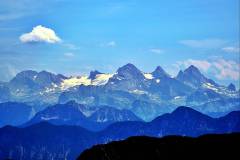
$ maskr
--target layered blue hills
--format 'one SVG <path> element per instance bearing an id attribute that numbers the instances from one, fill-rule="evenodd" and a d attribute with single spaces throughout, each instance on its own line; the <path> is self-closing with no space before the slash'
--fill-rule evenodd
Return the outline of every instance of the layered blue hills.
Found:
<path id="1" fill-rule="evenodd" d="M 161 137 L 167 135 L 180 135 L 196 137 L 203 134 L 214 133 L 227 133 L 240 132 L 240 111 L 235 111 L 230 113 L 223 117 L 217 118 L 212 118 L 188 107 L 179 107 L 171 113 L 168 113 L 158 117 L 150 122 L 137 121 L 121 122 L 117 122 L 112 124 L 103 130 L 101 131 L 95 132 L 87 130 L 79 126 L 59 125 L 55 125 L 45 122 L 38 123 L 27 127 L 21 128 L 9 126 L 6 126 L 0 129 L 0 159 L 6 158 L 27 160 L 30 159 L 42 159 L 46 160 L 55 159 L 68 159 L 73 160 L 84 150 L 94 145 L 104 143 L 111 141 L 124 139 L 131 136 L 140 136 L 144 135 L 156 137 Z"/>
<path id="2" fill-rule="evenodd" d="M 113 107 L 107 106 L 88 106 L 80 104 L 75 103 L 74 101 L 71 101 L 65 104 L 58 104 L 51 106 L 50 106 L 43 110 L 39 112 L 30 120 L 22 126 L 27 126 L 41 122 L 45 121 L 46 122 L 57 125 L 65 125 L 80 126 L 89 130 L 95 131 L 100 130 L 115 122 L 126 121 L 142 121 L 135 114 L 128 110 L 120 110 Z"/>

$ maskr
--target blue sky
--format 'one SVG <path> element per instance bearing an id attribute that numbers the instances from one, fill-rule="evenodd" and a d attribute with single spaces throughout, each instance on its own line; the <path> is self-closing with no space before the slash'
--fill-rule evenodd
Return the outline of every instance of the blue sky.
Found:
<path id="1" fill-rule="evenodd" d="M 129 62 L 134 64 L 140 69 L 145 72 L 149 72 L 153 70 L 159 65 L 174 76 L 180 69 L 184 69 L 192 64 L 196 65 L 204 74 L 222 84 L 226 85 L 232 82 L 239 87 L 239 72 L 240 68 L 239 45 L 239 0 L 210 0 L 206 1 L 192 0 L 183 0 L 179 1 L 167 0 L 152 0 L 150 1 L 140 0 L 42 0 L 3 0 L 0 3 L 0 73 L 1 81 L 7 81 L 20 71 L 30 69 L 39 71 L 46 70 L 56 73 L 61 73 L 67 75 L 79 75 L 86 74 L 90 71 L 96 69 L 103 72 L 113 72 L 119 67 Z M 41 37 L 42 32 L 49 32 L 49 37 Z"/>

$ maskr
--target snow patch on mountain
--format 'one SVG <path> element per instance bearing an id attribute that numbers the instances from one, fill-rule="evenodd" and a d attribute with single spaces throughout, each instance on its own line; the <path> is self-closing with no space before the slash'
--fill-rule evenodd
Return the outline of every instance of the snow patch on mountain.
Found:
<path id="1" fill-rule="evenodd" d="M 68 79 L 65 79 L 61 84 L 61 89 L 64 90 L 65 90 L 72 87 L 80 85 L 86 85 L 84 86 L 92 85 L 96 86 L 105 85 L 108 81 L 113 75 L 114 74 L 97 74 L 95 79 L 91 80 L 88 76 L 72 77 Z"/>
<path id="2" fill-rule="evenodd" d="M 61 84 L 61 88 L 64 90 L 69 88 L 72 87 L 79 85 L 89 85 L 91 84 L 91 80 L 87 78 L 89 77 L 87 76 L 82 76 L 80 77 L 72 77 L 63 81 Z"/>
<path id="3" fill-rule="evenodd" d="M 154 78 L 152 74 L 150 73 L 145 73 L 143 74 L 146 79 L 153 79 Z"/>
<path id="4" fill-rule="evenodd" d="M 55 119 L 59 119 L 59 117 L 58 116 L 54 116 L 52 117 L 41 117 L 41 120 L 43 120 L 47 121 Z"/>
<path id="5" fill-rule="evenodd" d="M 232 98 L 236 97 L 239 97 L 239 92 L 230 90 L 228 90 L 228 88 L 224 86 L 214 86 L 213 84 L 209 83 L 203 83 L 202 86 L 204 88 L 212 90 L 217 93 L 221 95 L 224 95 L 230 97 L 234 97 Z"/>
<path id="6" fill-rule="evenodd" d="M 217 89 L 213 84 L 209 83 L 204 83 L 201 85 L 205 88 L 210 89 L 217 92 L 218 91 L 218 87 Z"/>
<path id="7" fill-rule="evenodd" d="M 176 99 L 180 99 L 182 97 L 180 96 L 176 96 L 174 97 L 175 101 Z"/>
<path id="8" fill-rule="evenodd" d="M 156 79 L 156 83 L 160 83 L 160 79 Z"/>
<path id="9" fill-rule="evenodd" d="M 91 85 L 95 85 L 99 86 L 100 85 L 105 85 L 108 81 L 113 75 L 114 74 L 98 74 L 97 76 L 96 74 L 96 79 L 92 80 Z"/>
<path id="10" fill-rule="evenodd" d="M 142 95 L 143 94 L 147 94 L 147 92 L 142 90 L 134 89 L 136 90 L 129 91 L 130 93 Z"/>

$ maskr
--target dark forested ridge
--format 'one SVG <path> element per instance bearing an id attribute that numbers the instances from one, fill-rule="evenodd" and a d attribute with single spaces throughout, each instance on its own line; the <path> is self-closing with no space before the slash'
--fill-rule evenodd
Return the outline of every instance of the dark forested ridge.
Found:
<path id="1" fill-rule="evenodd" d="M 201 136 L 197 138 L 184 137 L 180 136 L 168 136 L 163 138 L 143 137 L 131 137 L 125 140 L 116 142 L 112 142 L 104 145 L 97 145 L 85 151 L 79 156 L 77 160 L 140 160 L 154 160 L 179 159 L 219 159 L 223 158 L 230 159 L 239 159 L 240 137 L 240 133 L 232 133 L 234 134 L 211 135 L 207 135 Z"/>
<path id="2" fill-rule="evenodd" d="M 220 118 L 212 118 L 190 108 L 186 107 L 180 107 L 171 113 L 161 116 L 150 122 L 134 121 L 136 122 L 120 122 L 114 123 L 102 131 L 96 132 L 90 131 L 79 126 L 55 125 L 45 122 L 43 122 L 22 128 L 7 126 L 0 128 L 0 159 L 8 158 L 26 160 L 32 159 L 45 160 L 50 160 L 54 159 L 61 160 L 72 160 L 77 158 L 80 153 L 96 144 L 105 144 L 112 141 L 122 140 L 132 136 L 143 136 L 160 137 L 170 135 L 183 135 L 191 137 L 195 137 L 206 134 L 222 134 L 240 132 L 240 111 L 232 112 L 225 116 Z"/>

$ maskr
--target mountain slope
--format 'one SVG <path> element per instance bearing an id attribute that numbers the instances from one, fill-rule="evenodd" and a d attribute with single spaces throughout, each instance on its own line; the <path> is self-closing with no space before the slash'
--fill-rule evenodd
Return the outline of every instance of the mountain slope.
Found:
<path id="1" fill-rule="evenodd" d="M 218 85 L 215 82 L 207 78 L 200 72 L 198 68 L 192 65 L 191 66 L 187 68 L 187 69 L 183 71 L 185 72 L 180 71 L 177 76 L 176 79 L 177 79 L 182 82 L 183 82 L 188 85 L 194 88 L 198 88 L 199 87 L 204 83 L 209 83 L 213 85 Z"/>
<path id="2" fill-rule="evenodd" d="M 168 73 L 164 71 L 161 66 L 157 66 L 157 68 L 151 73 L 154 78 L 160 79 L 166 77 L 170 77 L 170 75 L 166 74 Z"/>
<path id="3" fill-rule="evenodd" d="M 178 135 L 197 136 L 209 133 L 225 133 L 240 132 L 240 111 L 230 113 L 227 116 L 215 119 L 202 114 L 189 108 L 181 107 L 171 113 L 161 116 L 151 122 L 118 122 L 111 125 L 102 131 L 98 132 L 91 132 L 79 126 L 55 126 L 44 122 L 23 128 L 19 128 L 8 126 L 0 128 L 0 159 L 8 158 L 25 160 L 34 159 L 46 160 L 55 159 L 63 160 L 65 158 L 72 160 L 76 158 L 83 150 L 97 144 L 101 144 L 116 140 L 120 140 L 132 136 L 143 136 L 141 135 L 158 137 L 175 134 Z"/>
<path id="4" fill-rule="evenodd" d="M 202 134 L 213 133 L 220 133 L 239 132 L 239 128 L 235 127 L 240 125 L 240 111 L 236 111 L 233 115 L 232 112 L 224 117 L 233 117 L 226 120 L 223 124 L 223 117 L 219 118 L 212 118 L 199 112 L 188 107 L 179 107 L 171 113 L 160 116 L 152 121 L 147 123 L 143 122 L 127 122 L 115 123 L 106 128 L 103 132 L 103 135 L 107 134 L 106 140 L 109 139 L 116 139 L 121 138 L 119 139 L 125 138 L 131 136 L 135 136 L 144 135 L 153 136 L 176 135 L 198 136 Z M 235 121 L 230 120 L 234 119 Z"/>
<path id="5" fill-rule="evenodd" d="M 27 126 L 38 123 L 42 121 L 46 121 L 53 124 L 60 125 L 71 125 L 82 126 L 82 127 L 93 131 L 100 130 L 112 123 L 122 121 L 139 121 L 141 120 L 130 111 L 126 110 L 119 110 L 115 108 L 107 106 L 88 106 L 76 103 L 73 101 L 71 101 L 65 104 L 59 104 L 51 106 L 50 106 L 42 111 L 38 112 L 29 122 L 24 125 Z"/>
<path id="6" fill-rule="evenodd" d="M 129 63 L 121 67 L 117 70 L 116 74 L 111 77 L 106 85 L 107 88 L 110 89 L 119 90 L 123 90 L 127 91 L 129 90 L 140 89 L 144 88 L 144 82 L 145 78 L 142 72 L 132 64 Z"/>
<path id="7" fill-rule="evenodd" d="M 1 83 L 0 81 L 0 103 L 6 102 L 11 100 L 11 94 L 9 89 L 6 85 L 6 83 Z"/>
<path id="8" fill-rule="evenodd" d="M 162 138 L 142 137 L 131 137 L 125 140 L 116 142 L 112 142 L 107 144 L 102 145 L 98 145 L 84 151 L 78 158 L 78 160 L 117 160 L 122 160 L 131 159 L 144 160 L 175 159 L 194 159 L 194 157 L 198 157 L 200 159 L 205 159 L 206 157 L 216 159 L 220 159 L 224 157 L 228 157 L 228 159 L 235 159 L 238 155 L 238 149 L 240 142 L 240 134 L 224 134 L 222 135 L 206 135 L 196 138 L 185 137 L 175 136 L 170 136 Z"/>
<path id="9" fill-rule="evenodd" d="M 31 107 L 23 103 L 11 102 L 7 102 L 3 103 L 0 103 L 0 127 L 7 125 L 11 125 L 16 126 L 21 125 L 29 120 L 34 116 L 35 112 L 35 110 Z"/>
<path id="10" fill-rule="evenodd" d="M 92 121 L 99 122 L 112 122 L 129 121 L 142 121 L 137 116 L 130 111 L 128 110 L 119 110 L 115 108 L 107 106 L 101 106 L 101 108 L 95 112 L 89 117 Z"/>
<path id="11" fill-rule="evenodd" d="M 98 142 L 97 138 L 95 133 L 88 131 L 80 127 L 70 126 L 56 126 L 43 122 L 26 128 L 17 128 L 8 126 L 0 129 L 0 159 L 10 158 L 11 159 L 18 159 L 27 160 L 31 159 L 48 160 L 57 159 L 62 160 L 67 159 L 71 160 L 75 159 L 77 155 L 85 149 Z"/>
<path id="12" fill-rule="evenodd" d="M 56 86 L 60 84 L 66 77 L 60 74 L 56 75 L 52 73 L 45 71 L 38 72 L 29 70 L 25 71 L 23 71 L 19 73 L 10 81 L 8 85 L 12 93 L 16 95 L 22 95 L 33 92 Z"/>

